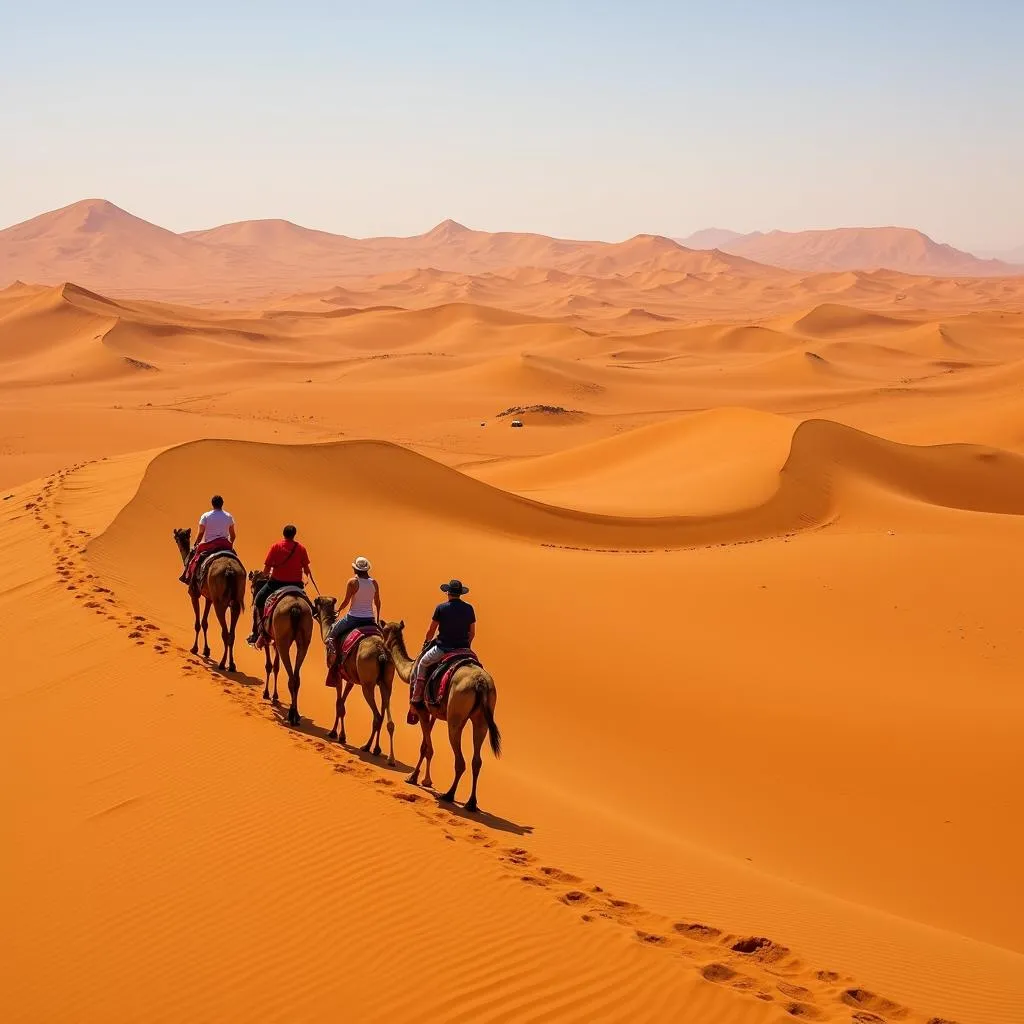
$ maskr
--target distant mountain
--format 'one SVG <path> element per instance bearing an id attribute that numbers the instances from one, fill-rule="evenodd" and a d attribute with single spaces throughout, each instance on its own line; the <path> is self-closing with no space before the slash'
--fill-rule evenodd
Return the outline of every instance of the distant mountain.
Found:
<path id="1" fill-rule="evenodd" d="M 245 221 L 177 234 L 143 220 L 104 200 L 86 200 L 0 231 L 0 287 L 15 279 L 52 284 L 69 280 L 114 295 L 174 297 L 261 295 L 327 286 L 345 278 L 426 269 L 455 273 L 476 274 L 528 267 L 594 277 L 632 274 L 641 270 L 699 274 L 733 273 L 744 276 L 778 272 L 721 252 L 695 252 L 661 236 L 640 235 L 621 243 L 559 239 L 533 233 L 475 231 L 449 219 L 420 235 L 358 239 L 307 228 L 282 219 Z"/>
<path id="2" fill-rule="evenodd" d="M 730 245 L 745 238 L 759 237 L 761 233 L 757 232 L 747 235 L 732 230 L 713 227 L 696 231 L 687 237 L 673 239 L 683 246 L 692 249 L 719 249 L 727 252 Z"/>
<path id="3" fill-rule="evenodd" d="M 0 231 L 0 288 L 16 280 L 42 284 L 73 283 L 111 295 L 191 302 L 259 299 L 337 287 L 347 281 L 377 275 L 424 271 L 470 275 L 501 275 L 506 289 L 515 276 L 569 274 L 584 291 L 593 287 L 585 281 L 609 280 L 644 291 L 682 283 L 691 295 L 727 280 L 774 282 L 788 288 L 796 271 L 815 273 L 877 268 L 937 276 L 988 276 L 1024 272 L 1005 263 L 981 260 L 909 229 L 889 228 L 741 235 L 721 229 L 699 232 L 687 241 L 718 242 L 713 248 L 693 248 L 663 236 L 643 234 L 618 243 L 554 238 L 536 233 L 476 231 L 449 219 L 414 237 L 355 238 L 307 228 L 282 219 L 245 221 L 178 234 L 149 223 L 104 200 L 90 198 Z M 470 298 L 484 285 L 465 283 Z"/>
<path id="4" fill-rule="evenodd" d="M 910 274 L 953 277 L 1001 276 L 1023 273 L 1022 268 L 1005 261 L 980 259 L 972 254 L 935 241 L 916 229 L 896 227 L 844 228 L 795 232 L 776 231 L 738 235 L 719 242 L 717 246 L 725 251 L 762 263 L 793 270 L 820 271 L 888 269 Z M 730 234 L 720 229 L 710 229 L 689 237 L 687 241 Z"/>
<path id="5" fill-rule="evenodd" d="M 995 259 L 1012 264 L 1019 265 L 1024 265 L 1024 244 L 1011 249 L 1002 250 L 976 249 L 972 248 L 971 252 L 977 257 L 987 259 Z"/>
<path id="6" fill-rule="evenodd" d="M 237 269 L 238 259 L 233 253 L 177 234 L 135 216 L 105 200 L 90 198 L 0 231 L 0 283 L 19 278 L 25 281 L 54 284 L 71 280 L 89 287 L 125 292 L 148 288 L 163 279 L 194 286 L 210 279 L 220 279 Z"/>

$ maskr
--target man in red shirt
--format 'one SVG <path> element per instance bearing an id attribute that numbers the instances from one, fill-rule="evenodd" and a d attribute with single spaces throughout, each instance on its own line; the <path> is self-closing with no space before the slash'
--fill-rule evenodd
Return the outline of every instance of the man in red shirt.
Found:
<path id="1" fill-rule="evenodd" d="M 254 603 L 253 629 L 246 642 L 254 646 L 259 638 L 260 622 L 267 599 L 274 592 L 286 586 L 304 586 L 304 576 L 311 576 L 309 556 L 304 546 L 295 540 L 297 528 L 290 524 L 283 527 L 283 539 L 270 547 L 265 560 L 264 571 L 271 577 L 255 596 Z"/>

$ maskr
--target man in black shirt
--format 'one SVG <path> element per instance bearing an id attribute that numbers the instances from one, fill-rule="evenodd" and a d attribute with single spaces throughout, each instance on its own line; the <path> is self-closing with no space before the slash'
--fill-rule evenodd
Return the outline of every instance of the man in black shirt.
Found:
<path id="1" fill-rule="evenodd" d="M 458 580 L 452 580 L 439 588 L 447 594 L 447 600 L 440 603 L 435 609 L 424 642 L 424 649 L 418 661 L 412 685 L 411 700 L 414 705 L 422 704 L 424 687 L 431 668 L 447 653 L 451 651 L 471 648 L 475 635 L 476 616 L 473 607 L 461 598 L 470 591 Z"/>

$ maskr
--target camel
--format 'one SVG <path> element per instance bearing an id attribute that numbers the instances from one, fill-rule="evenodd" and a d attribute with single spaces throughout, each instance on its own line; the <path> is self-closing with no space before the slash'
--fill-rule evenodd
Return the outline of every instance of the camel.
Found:
<path id="1" fill-rule="evenodd" d="M 337 693 L 336 718 L 328 737 L 331 741 L 338 738 L 343 745 L 346 741 L 344 722 L 347 698 L 355 683 L 351 680 L 357 680 L 373 716 L 371 735 L 361 750 L 379 756 L 381 752 L 380 737 L 385 715 L 389 734 L 389 747 L 388 766 L 394 766 L 394 725 L 390 704 L 395 669 L 381 637 L 365 636 L 351 651 L 344 663 L 344 679 L 336 664 L 328 660 L 328 685 L 334 685 Z M 323 641 L 326 646 L 330 630 L 337 618 L 337 598 L 320 595 L 314 602 Z M 374 689 L 379 687 L 381 695 L 381 710 L 376 705 Z"/>
<path id="2" fill-rule="evenodd" d="M 189 594 L 194 614 L 195 640 L 190 652 L 197 655 L 200 628 L 203 633 L 204 644 L 203 657 L 208 659 L 211 653 L 208 638 L 208 618 L 212 604 L 221 628 L 224 651 L 217 668 L 236 672 L 233 652 L 238 618 L 244 609 L 245 583 L 245 569 L 237 555 L 225 550 L 210 560 L 200 594 L 190 585 Z M 191 528 L 178 528 L 173 531 L 173 536 L 184 564 L 187 565 L 191 549 Z M 205 608 L 200 618 L 199 597 L 205 598 Z M 230 625 L 226 619 L 230 611 Z"/>
<path id="3" fill-rule="evenodd" d="M 313 616 L 310 604 L 306 598 L 297 594 L 289 593 L 280 598 L 274 607 L 269 629 L 270 642 L 265 649 L 266 660 L 265 665 L 266 681 L 263 699 L 271 699 L 269 687 L 272 672 L 274 681 L 273 704 L 279 704 L 278 689 L 278 673 L 282 660 L 286 670 L 291 701 L 287 716 L 289 725 L 298 726 L 302 720 L 298 710 L 298 696 L 300 685 L 300 670 L 311 642 L 313 631 Z M 261 571 L 251 570 L 248 576 L 254 595 L 270 578 Z M 293 665 L 291 655 L 291 648 L 294 643 L 297 654 Z M 271 662 L 270 645 L 274 646 L 274 658 Z"/>
<path id="4" fill-rule="evenodd" d="M 437 709 L 427 706 L 415 709 L 423 733 L 419 759 L 407 782 L 418 785 L 420 767 L 426 761 L 426 767 L 423 785 L 431 788 L 430 768 L 433 751 L 431 736 L 435 717 L 447 721 L 449 736 L 455 759 L 455 776 L 450 789 L 439 799 L 449 803 L 454 803 L 459 782 L 465 771 L 465 761 L 462 751 L 462 733 L 467 721 L 472 722 L 474 751 L 472 761 L 472 791 L 464 809 L 473 812 L 477 810 L 477 783 L 482 762 L 481 751 L 485 736 L 489 737 L 492 751 L 496 757 L 501 757 L 501 735 L 493 717 L 497 696 L 495 684 L 490 674 L 480 665 L 465 665 L 457 669 L 449 684 L 443 705 Z M 383 624 L 384 640 L 399 676 L 408 684 L 411 680 L 415 662 L 408 654 L 404 644 L 404 621 Z"/>

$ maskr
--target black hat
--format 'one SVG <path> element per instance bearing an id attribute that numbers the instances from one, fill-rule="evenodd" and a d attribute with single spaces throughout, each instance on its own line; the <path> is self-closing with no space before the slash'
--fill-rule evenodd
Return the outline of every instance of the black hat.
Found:
<path id="1" fill-rule="evenodd" d="M 460 580 L 452 579 L 451 581 L 440 585 L 440 590 L 446 593 L 451 597 L 456 597 L 469 592 L 469 587 L 464 587 Z"/>

